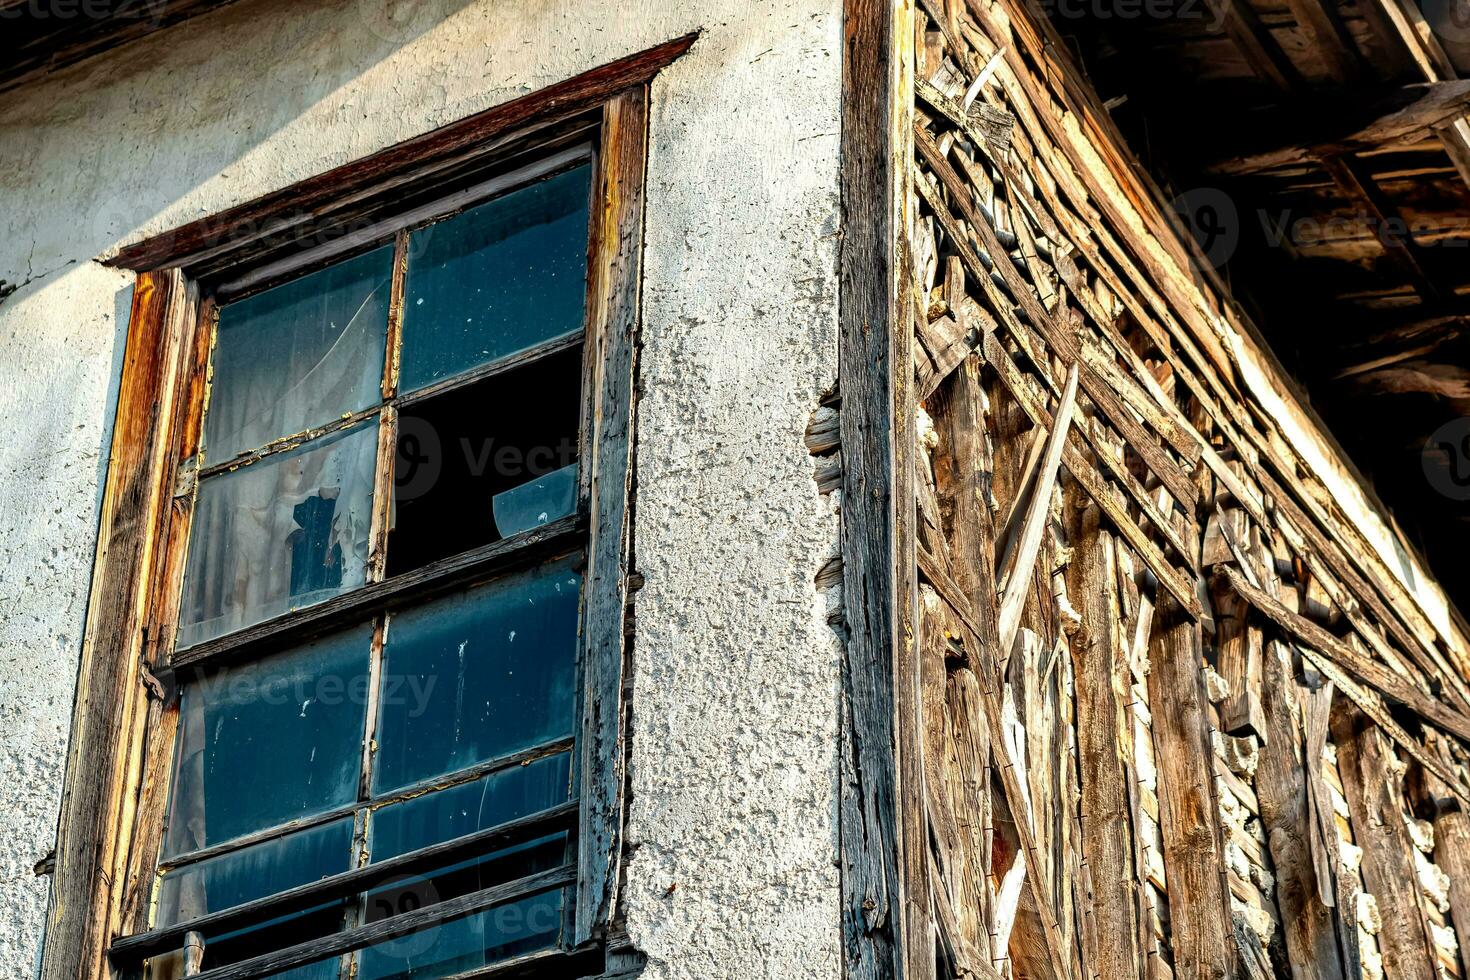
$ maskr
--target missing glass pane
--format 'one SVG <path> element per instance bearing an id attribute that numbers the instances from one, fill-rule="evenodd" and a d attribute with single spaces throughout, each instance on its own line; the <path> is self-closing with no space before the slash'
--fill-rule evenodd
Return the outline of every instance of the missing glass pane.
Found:
<path id="1" fill-rule="evenodd" d="M 367 697 L 371 628 L 364 626 L 267 659 L 208 675 L 188 685 L 181 694 L 179 744 L 165 847 L 168 856 L 210 846 L 356 800 Z"/>
<path id="2" fill-rule="evenodd" d="M 400 389 L 409 392 L 540 343 L 582 329 L 585 303 L 590 166 L 585 166 L 551 177 L 414 232 L 410 237 L 404 317 Z"/>
<path id="3" fill-rule="evenodd" d="M 205 426 L 205 444 L 209 458 L 216 463 L 378 403 L 385 352 L 393 247 L 388 245 L 221 308 L 212 366 L 212 385 Z"/>
<path id="4" fill-rule="evenodd" d="M 319 439 L 306 445 L 206 479 L 200 483 L 190 538 L 178 633 L 178 646 L 187 647 L 358 587 L 365 583 L 376 452 L 376 421 Z"/>
<path id="5" fill-rule="evenodd" d="M 375 792 L 380 793 L 571 735 L 574 725 L 577 638 L 581 579 L 569 558 L 397 614 L 389 619 L 374 771 Z"/>
<path id="6" fill-rule="evenodd" d="M 564 516 L 574 511 L 581 397 L 581 349 L 579 345 L 528 365 L 437 396 L 401 412 L 395 478 L 394 519 L 388 547 L 388 572 L 391 576 Z"/>

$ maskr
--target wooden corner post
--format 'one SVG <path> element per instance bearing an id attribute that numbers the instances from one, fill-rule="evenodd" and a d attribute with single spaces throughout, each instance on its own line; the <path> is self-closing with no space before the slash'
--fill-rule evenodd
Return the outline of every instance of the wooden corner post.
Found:
<path id="1" fill-rule="evenodd" d="M 843 457 L 842 547 L 847 635 L 843 682 L 840 825 L 844 953 L 847 976 L 855 980 L 933 976 L 935 959 L 927 879 L 927 848 L 922 806 L 921 710 L 916 642 L 916 569 L 914 535 L 914 409 L 907 237 L 912 116 L 913 10 L 911 0 L 846 0 L 844 8 L 841 199 L 843 230 L 840 271 L 839 376 Z"/>

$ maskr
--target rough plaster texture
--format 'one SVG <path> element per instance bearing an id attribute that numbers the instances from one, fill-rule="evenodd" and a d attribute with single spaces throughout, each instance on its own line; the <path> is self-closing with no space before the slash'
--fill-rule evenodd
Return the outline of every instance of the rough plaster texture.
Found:
<path id="1" fill-rule="evenodd" d="M 817 497 L 801 436 L 816 400 L 835 379 L 840 4 L 835 0 L 349 0 L 248 0 L 0 99 L 0 278 L 24 285 L 0 305 L 0 854 L 0 977 L 30 976 L 42 926 L 46 884 L 30 870 L 52 843 L 95 535 L 96 509 L 131 278 L 92 262 L 118 245 L 223 209 L 605 62 L 699 28 L 703 37 L 654 87 L 637 480 L 636 559 L 648 582 L 637 598 L 626 912 L 628 929 L 655 977 L 824 977 L 840 972 L 835 816 L 838 649 L 812 581 L 837 535 L 832 499 Z"/>

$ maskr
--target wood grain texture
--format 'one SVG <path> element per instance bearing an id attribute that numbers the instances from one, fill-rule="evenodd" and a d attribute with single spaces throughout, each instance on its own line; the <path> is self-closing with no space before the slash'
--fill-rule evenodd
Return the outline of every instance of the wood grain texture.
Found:
<path id="1" fill-rule="evenodd" d="M 1160 601 L 1149 649 L 1148 693 L 1158 779 L 1159 819 L 1170 897 L 1174 976 L 1183 980 L 1222 980 L 1239 970 L 1230 913 L 1229 896 L 1213 775 L 1213 760 L 1203 680 L 1200 628 L 1180 615 L 1174 603 L 1166 597 Z"/>
<path id="2" fill-rule="evenodd" d="M 839 825 L 842 896 L 842 944 L 846 975 L 854 980 L 894 980 L 904 975 L 906 904 L 901 868 L 900 786 L 896 691 L 899 593 L 893 557 L 898 553 L 899 510 L 909 504 L 898 497 L 899 458 L 913 449 L 896 438 L 911 422 L 893 418 L 901 382 L 894 376 L 908 364 L 895 358 L 894 331 L 908 328 L 907 297 L 900 280 L 901 180 L 892 121 L 899 110 L 899 37 L 895 5 L 881 0 L 845 0 L 843 26 L 843 86 L 840 193 L 844 233 L 839 270 L 839 385 L 841 393 L 843 602 L 847 635 L 844 655 Z"/>
<path id="3" fill-rule="evenodd" d="M 1276 878 L 1276 901 L 1281 914 L 1282 929 L 1294 980 L 1349 980 L 1339 952 L 1340 929 L 1356 941 L 1354 920 L 1344 917 L 1334 898 L 1333 878 L 1329 876 L 1324 895 L 1313 854 L 1314 814 L 1310 805 L 1300 713 L 1291 659 L 1282 643 L 1269 643 L 1263 663 L 1262 712 L 1271 737 L 1261 748 L 1255 784 Z M 1337 858 L 1334 846 L 1331 860 L 1335 869 Z"/>
<path id="4" fill-rule="evenodd" d="M 167 472 L 179 402 L 178 380 L 186 362 L 187 341 L 197 321 L 197 294 L 179 273 L 140 276 L 135 285 L 99 531 L 99 538 L 62 798 L 51 911 L 41 970 L 43 980 L 74 980 L 102 975 L 104 951 L 112 929 L 110 883 L 126 870 L 126 854 L 119 822 L 137 790 L 140 729 L 146 714 L 146 693 L 139 679 L 150 600 L 147 587 L 160 528 L 168 509 L 172 474 Z"/>
<path id="5" fill-rule="evenodd" d="M 1406 820 L 1407 814 L 1403 793 L 1403 769 L 1388 739 L 1353 705 L 1340 701 L 1333 709 L 1331 726 L 1338 753 L 1338 766 L 1356 840 L 1363 851 L 1361 870 L 1365 889 L 1375 897 L 1382 924 L 1377 939 L 1386 975 L 1397 980 L 1432 980 L 1436 976 L 1434 945 L 1426 923 Z"/>
<path id="6" fill-rule="evenodd" d="M 632 492 L 636 358 L 640 312 L 645 167 L 648 135 L 648 103 L 646 85 L 612 101 L 606 108 L 599 176 L 601 202 L 591 248 L 595 257 L 588 290 L 596 348 L 593 420 L 591 527 L 584 620 L 584 693 L 581 746 L 582 810 L 578 847 L 579 867 L 574 945 L 605 935 L 615 910 L 620 850 L 625 766 L 623 683 L 626 659 L 626 609 L 631 562 Z"/>
<path id="7" fill-rule="evenodd" d="M 1138 924 L 1137 878 L 1133 866 L 1127 764 L 1122 757 L 1119 730 L 1130 725 L 1120 691 L 1126 690 L 1126 661 L 1117 634 L 1116 573 L 1111 563 L 1101 512 L 1074 492 L 1068 506 L 1069 540 L 1074 552 L 1067 574 L 1068 593 L 1079 601 L 1080 629 L 1072 644 L 1076 690 L 1076 740 L 1081 773 L 1080 820 L 1082 857 L 1088 872 L 1091 899 L 1082 909 L 1093 921 L 1097 944 L 1096 961 L 1085 965 L 1090 973 L 1110 978 L 1141 978 L 1143 952 L 1137 948 Z"/>

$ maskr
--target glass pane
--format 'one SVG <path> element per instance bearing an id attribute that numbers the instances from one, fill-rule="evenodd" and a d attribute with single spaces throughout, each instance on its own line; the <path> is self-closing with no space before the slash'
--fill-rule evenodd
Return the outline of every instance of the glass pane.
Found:
<path id="1" fill-rule="evenodd" d="M 216 463 L 379 402 L 394 247 L 388 245 L 221 308 L 212 368 L 212 383 L 205 428 L 207 457 Z"/>
<path id="2" fill-rule="evenodd" d="M 360 587 L 365 581 L 376 455 L 377 425 L 372 421 L 201 481 L 190 537 L 178 636 L 182 648 Z"/>
<path id="3" fill-rule="evenodd" d="M 380 808 L 373 813 L 371 837 L 373 861 L 383 860 L 443 841 L 451 840 L 544 810 L 568 800 L 570 792 L 571 764 L 569 753 L 563 753 L 495 773 L 478 780 Z"/>
<path id="4" fill-rule="evenodd" d="M 349 870 L 354 819 L 349 817 L 250 846 L 177 869 L 165 875 L 160 886 L 155 925 L 165 926 L 242 904 Z"/>
<path id="5" fill-rule="evenodd" d="M 363 738 L 371 628 L 366 625 L 257 662 L 217 672 L 187 686 L 181 695 L 179 749 L 166 844 L 167 854 L 172 855 L 215 844 L 356 800 Z"/>
<path id="6" fill-rule="evenodd" d="M 387 638 L 375 768 L 375 791 L 379 793 L 572 734 L 580 580 L 568 558 L 552 565 L 536 568 L 391 617 Z"/>
<path id="7" fill-rule="evenodd" d="M 555 946 L 561 934 L 564 892 L 560 889 L 471 915 L 364 949 L 359 956 L 357 980 L 436 980 L 499 961 L 506 958 Z M 567 836 L 556 835 L 424 877 L 402 879 L 367 895 L 367 922 L 373 922 L 563 865 L 567 858 Z"/>
<path id="8" fill-rule="evenodd" d="M 493 200 L 412 234 L 409 247 L 400 388 L 409 391 L 582 328 L 585 302 L 590 165 L 586 165 Z"/>

